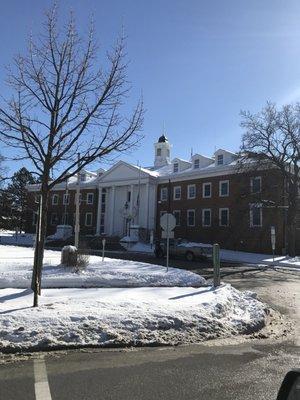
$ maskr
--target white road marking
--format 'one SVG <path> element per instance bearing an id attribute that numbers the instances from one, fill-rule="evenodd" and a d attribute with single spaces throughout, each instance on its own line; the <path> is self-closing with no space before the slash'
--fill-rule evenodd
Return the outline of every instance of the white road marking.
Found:
<path id="1" fill-rule="evenodd" d="M 40 359 L 34 359 L 34 368 L 35 390 L 35 394 L 36 400 L 52 400 L 47 375 L 46 365 L 44 359 L 42 358 Z"/>

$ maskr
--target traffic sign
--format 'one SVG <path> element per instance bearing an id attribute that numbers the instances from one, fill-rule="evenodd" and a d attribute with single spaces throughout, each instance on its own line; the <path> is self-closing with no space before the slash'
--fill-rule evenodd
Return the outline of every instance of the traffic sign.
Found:
<path id="1" fill-rule="evenodd" d="M 169 232 L 173 231 L 176 225 L 176 219 L 174 215 L 170 213 L 166 213 L 162 215 L 160 219 L 160 225 L 163 230 Z"/>

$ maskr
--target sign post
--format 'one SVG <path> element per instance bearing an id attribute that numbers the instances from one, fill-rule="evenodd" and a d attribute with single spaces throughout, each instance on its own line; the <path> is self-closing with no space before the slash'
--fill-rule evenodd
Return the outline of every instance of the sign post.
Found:
<path id="1" fill-rule="evenodd" d="M 273 264 L 275 260 L 275 255 L 276 239 L 276 235 L 275 226 L 271 226 L 271 242 L 272 248 L 273 260 Z"/>
<path id="2" fill-rule="evenodd" d="M 169 213 L 165 213 L 160 219 L 160 225 L 163 230 L 162 234 L 162 238 L 166 238 L 166 265 L 167 271 L 168 273 L 169 263 L 169 239 L 174 237 L 174 233 L 173 231 L 176 225 L 176 219 L 173 214 Z"/>
<path id="3" fill-rule="evenodd" d="M 214 287 L 220 286 L 220 248 L 219 244 L 214 244 L 213 247 L 213 257 L 214 275 Z"/>
<path id="4" fill-rule="evenodd" d="M 102 263 L 104 261 L 105 249 L 106 240 L 104 237 L 102 240 Z"/>

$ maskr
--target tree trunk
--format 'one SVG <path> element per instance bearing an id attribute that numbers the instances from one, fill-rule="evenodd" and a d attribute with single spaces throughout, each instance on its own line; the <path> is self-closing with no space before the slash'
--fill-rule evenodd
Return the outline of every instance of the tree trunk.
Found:
<path id="1" fill-rule="evenodd" d="M 35 246 L 33 271 L 31 288 L 34 292 L 34 301 L 33 306 L 36 307 L 38 306 L 38 295 L 41 295 L 41 287 L 42 269 L 44 253 L 45 240 L 47 232 L 47 222 L 48 204 L 49 192 L 48 185 L 42 184 L 40 204 L 38 220 L 37 222 L 39 225 L 37 230 L 37 234 Z"/>
<path id="2" fill-rule="evenodd" d="M 290 205 L 288 212 L 287 221 L 288 244 L 288 255 L 292 257 L 296 257 L 296 216 L 295 207 Z"/>

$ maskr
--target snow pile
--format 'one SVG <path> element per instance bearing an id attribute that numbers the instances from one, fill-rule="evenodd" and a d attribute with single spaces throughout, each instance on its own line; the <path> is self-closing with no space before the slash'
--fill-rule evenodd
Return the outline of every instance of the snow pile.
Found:
<path id="1" fill-rule="evenodd" d="M 35 234 L 23 233 L 24 232 L 16 234 L 14 231 L 2 230 L 0 230 L 0 244 L 23 245 L 33 245 L 34 243 L 35 238 Z"/>
<path id="2" fill-rule="evenodd" d="M 182 269 L 170 268 L 166 273 L 166 268 L 162 266 L 132 261 L 106 258 L 102 263 L 102 257 L 94 256 L 90 256 L 89 264 L 85 270 L 79 273 L 75 273 L 73 269 L 60 265 L 61 252 L 46 250 L 45 254 L 43 270 L 42 286 L 49 288 L 75 287 L 79 288 L 84 287 L 142 287 L 165 286 L 169 287 L 174 286 L 189 287 L 187 286 L 199 287 L 205 285 L 205 279 L 199 275 Z M 20 288 L 30 288 L 33 262 L 33 249 L 9 246 L 0 246 L 0 288 L 7 288 L 11 287 Z"/>
<path id="3" fill-rule="evenodd" d="M 153 253 L 154 251 L 154 246 L 153 244 L 152 249 L 150 244 L 146 243 L 137 242 L 130 247 L 130 251 L 136 252 Z"/>
<path id="4" fill-rule="evenodd" d="M 256 300 L 251 292 L 242 293 L 228 285 L 223 285 L 215 290 L 211 287 L 200 288 L 151 288 L 117 289 L 44 289 L 40 301 L 42 305 L 38 308 L 32 308 L 32 292 L 28 289 L 2 289 L 0 304 L 0 349 L 11 350 L 72 346 L 87 346 L 95 345 L 102 346 L 161 345 L 197 342 L 209 339 L 239 334 L 249 334 L 262 328 L 266 324 L 267 311 L 264 304 Z"/>

